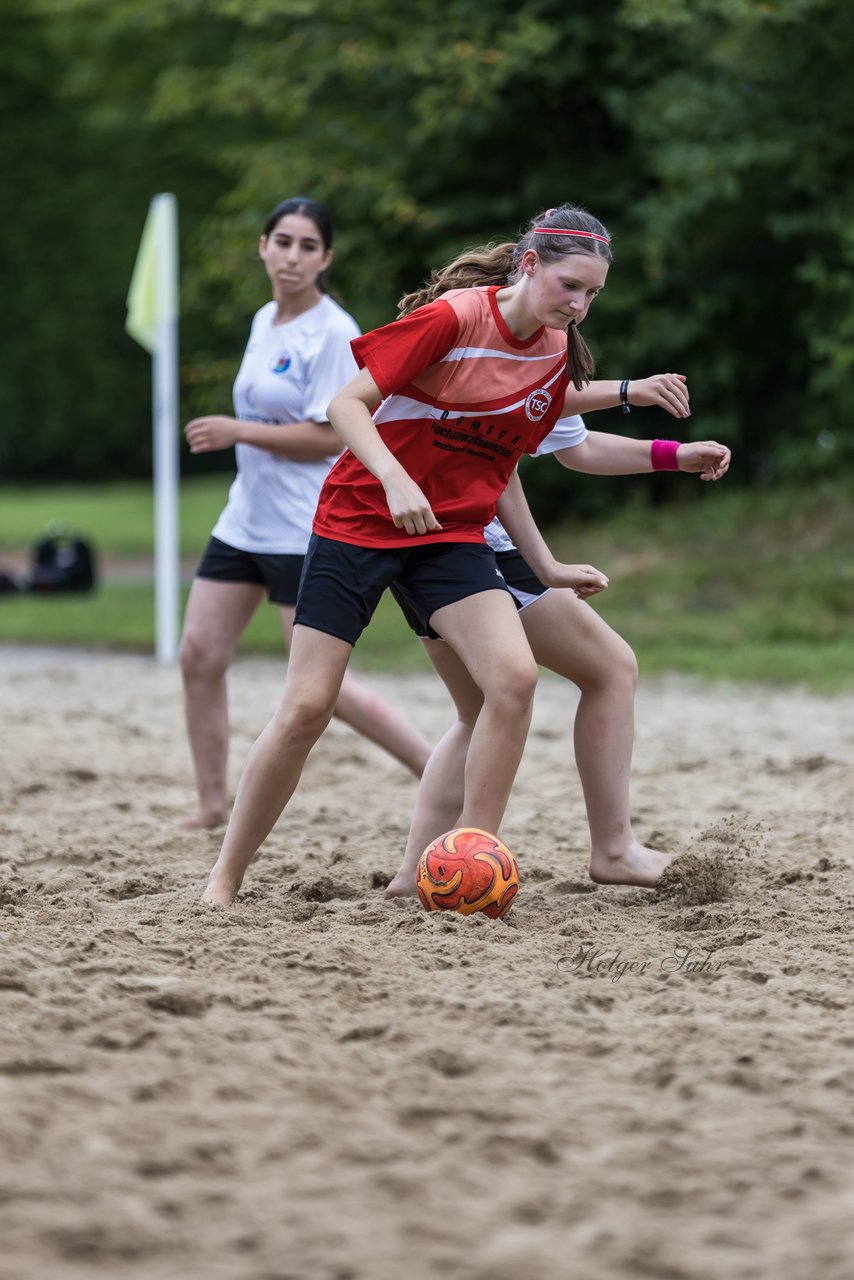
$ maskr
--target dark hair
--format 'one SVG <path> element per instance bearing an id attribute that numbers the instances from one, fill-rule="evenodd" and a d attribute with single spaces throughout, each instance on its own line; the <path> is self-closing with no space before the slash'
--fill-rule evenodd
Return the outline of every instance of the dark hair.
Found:
<path id="1" fill-rule="evenodd" d="M 582 254 L 603 258 L 610 263 L 613 258 L 608 232 L 596 218 L 580 207 L 566 204 L 536 215 L 518 241 L 484 245 L 465 252 L 443 268 L 433 271 L 421 289 L 403 296 L 398 304 L 399 318 L 453 289 L 512 284 L 519 278 L 519 263 L 524 253 L 533 247 L 544 263 L 551 263 L 571 254 Z M 575 324 L 571 323 L 567 330 L 567 359 L 570 378 L 579 391 L 595 373 L 595 362 Z M 586 231 L 586 236 L 576 237 L 565 232 Z M 553 227 L 558 234 L 550 236 L 546 232 Z"/>
<path id="2" fill-rule="evenodd" d="M 331 249 L 333 242 L 333 226 L 331 217 L 327 209 L 321 203 L 302 196 L 295 196 L 280 202 L 269 215 L 266 221 L 263 233 L 265 237 L 271 235 L 282 218 L 294 214 L 303 216 L 311 220 L 316 226 L 320 234 L 325 251 Z M 322 293 L 328 292 L 326 270 L 319 274 L 315 283 Z"/>

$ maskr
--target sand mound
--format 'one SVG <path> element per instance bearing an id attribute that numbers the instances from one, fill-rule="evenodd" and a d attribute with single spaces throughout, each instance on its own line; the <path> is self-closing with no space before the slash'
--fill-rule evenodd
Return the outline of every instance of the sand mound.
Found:
<path id="1" fill-rule="evenodd" d="M 853 699 L 667 681 L 641 685 L 633 798 L 638 836 L 680 854 L 660 892 L 591 885 L 586 875 L 586 826 L 570 745 L 574 692 L 552 680 L 538 699 L 531 739 L 502 835 L 521 862 L 521 895 L 506 921 L 425 914 L 414 900 L 384 902 L 381 887 L 397 867 L 415 784 L 379 751 L 335 725 L 316 748 L 289 814 L 269 839 L 232 912 L 206 910 L 197 901 L 222 836 L 177 829 L 192 800 L 177 675 L 141 659 L 9 654 L 3 655 L 5 765 L 0 783 L 0 1010 L 1 1272 L 18 1280 L 285 1280 L 602 1280 L 668 1276 L 673 1280 L 843 1280 L 854 1248 L 850 1169 L 852 1087 L 851 979 Z M 281 691 L 282 664 L 248 661 L 233 673 L 234 775 Z M 377 681 L 434 738 L 447 726 L 448 704 L 432 676 Z"/>

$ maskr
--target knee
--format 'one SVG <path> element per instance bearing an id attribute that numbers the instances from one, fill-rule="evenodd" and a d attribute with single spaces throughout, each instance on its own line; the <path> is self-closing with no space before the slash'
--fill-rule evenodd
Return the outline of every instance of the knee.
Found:
<path id="1" fill-rule="evenodd" d="M 613 634 L 595 653 L 592 658 L 568 674 L 583 694 L 605 693 L 633 697 L 638 683 L 638 664 L 633 650 L 622 638 Z"/>
<path id="2" fill-rule="evenodd" d="M 271 722 L 272 730 L 282 741 L 291 743 L 298 742 L 311 745 L 320 737 L 331 719 L 335 709 L 335 698 L 326 698 L 321 694 L 314 694 L 300 690 L 299 692 L 285 695 Z"/>
<path id="3" fill-rule="evenodd" d="M 599 678 L 593 682 L 599 686 L 630 697 L 634 697 L 638 681 L 638 665 L 636 655 L 630 646 L 621 637 L 619 643 L 613 646 L 606 656 L 606 660 L 597 674 Z"/>
<path id="4" fill-rule="evenodd" d="M 527 714 L 533 701 L 538 675 L 537 665 L 531 656 L 521 656 L 508 667 L 502 668 L 498 678 L 491 682 L 484 690 L 484 702 L 500 713 L 509 717 Z"/>
<path id="5" fill-rule="evenodd" d="M 203 638 L 191 632 L 185 632 L 181 639 L 178 656 L 182 675 L 185 681 L 218 679 L 224 676 L 228 668 L 230 660 L 229 655 L 221 653 L 204 642 Z"/>
<path id="6" fill-rule="evenodd" d="M 627 642 L 621 641 L 618 651 L 615 655 L 611 669 L 612 679 L 618 682 L 634 695 L 638 682 L 638 664 L 636 656 L 633 650 Z"/>

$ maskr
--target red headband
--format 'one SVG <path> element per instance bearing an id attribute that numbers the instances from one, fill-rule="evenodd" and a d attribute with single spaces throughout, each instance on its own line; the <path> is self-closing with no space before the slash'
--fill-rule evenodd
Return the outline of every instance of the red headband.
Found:
<path id="1" fill-rule="evenodd" d="M 587 231 L 541 227 L 532 228 L 532 234 L 564 235 L 595 239 L 609 246 L 611 241 L 605 236 L 595 233 Z"/>

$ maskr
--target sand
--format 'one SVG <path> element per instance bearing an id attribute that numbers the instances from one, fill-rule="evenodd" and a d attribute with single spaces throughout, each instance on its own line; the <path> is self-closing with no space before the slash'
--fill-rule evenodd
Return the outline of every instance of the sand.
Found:
<path id="1" fill-rule="evenodd" d="M 852 862 L 853 698 L 665 679 L 641 684 L 633 805 L 640 837 L 691 855 L 667 894 L 591 885 L 586 876 L 584 814 L 571 752 L 572 688 L 544 677 L 530 740 L 502 834 L 519 859 L 524 883 L 506 921 L 423 913 L 415 899 L 385 904 L 380 887 L 398 865 L 415 782 L 377 749 L 334 725 L 315 750 L 292 808 L 268 841 L 233 911 L 212 911 L 197 903 L 220 837 L 176 828 L 193 803 L 177 673 L 140 657 L 0 653 L 3 729 L 0 1002 L 0 1273 L 11 1280 L 394 1280 L 438 1276 L 451 1280 L 708 1280 L 848 1280 L 854 1256 Z M 234 777 L 281 689 L 281 663 L 244 659 L 233 672 Z M 375 681 L 433 737 L 446 727 L 450 707 L 432 676 L 379 677 Z"/>

